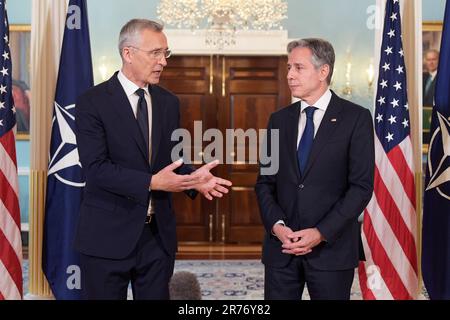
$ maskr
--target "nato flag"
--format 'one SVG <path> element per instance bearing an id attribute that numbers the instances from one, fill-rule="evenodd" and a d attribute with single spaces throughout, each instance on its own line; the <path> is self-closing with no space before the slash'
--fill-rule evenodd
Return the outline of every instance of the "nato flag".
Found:
<path id="1" fill-rule="evenodd" d="M 435 94 L 435 104 L 433 110 L 431 127 L 430 131 L 431 137 L 429 149 L 426 174 L 423 218 L 422 257 L 422 270 L 424 283 L 431 299 L 450 299 L 450 2 L 447 0 L 445 14 Z"/>
<path id="2" fill-rule="evenodd" d="M 79 158 L 75 135 L 75 103 L 78 96 L 89 88 L 93 86 L 93 78 L 86 0 L 70 0 L 67 13 L 55 97 L 48 171 L 46 199 L 46 211 L 44 227 L 43 254 L 43 270 L 56 299 L 81 299 L 81 274 L 79 264 L 79 254 L 73 249 L 73 241 L 83 189 L 85 183 Z"/>

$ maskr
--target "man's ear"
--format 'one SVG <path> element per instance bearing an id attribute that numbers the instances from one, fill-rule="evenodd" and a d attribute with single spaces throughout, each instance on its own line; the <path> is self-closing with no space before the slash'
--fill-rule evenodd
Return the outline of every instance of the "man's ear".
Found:
<path id="1" fill-rule="evenodd" d="M 131 63 L 131 58 L 132 52 L 129 47 L 124 47 L 122 50 L 122 59 L 123 59 L 125 63 Z"/>
<path id="2" fill-rule="evenodd" d="M 325 64 L 321 66 L 321 71 L 320 69 L 321 77 L 321 81 L 326 81 L 327 78 L 330 73 L 330 66 L 327 64 Z"/>

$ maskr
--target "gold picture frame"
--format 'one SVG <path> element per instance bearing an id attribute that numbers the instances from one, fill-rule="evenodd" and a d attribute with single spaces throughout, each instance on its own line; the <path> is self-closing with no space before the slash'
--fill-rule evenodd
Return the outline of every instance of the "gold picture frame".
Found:
<path id="1" fill-rule="evenodd" d="M 432 49 L 440 50 L 441 41 L 442 33 L 442 28 L 443 24 L 442 21 L 424 21 L 422 25 L 422 46 L 424 56 L 427 50 Z M 423 124 L 422 129 L 422 140 L 423 138 L 422 150 L 424 154 L 428 153 L 429 144 L 430 136 L 430 127 L 432 110 L 432 106 L 422 105 Z M 423 63 L 423 72 L 426 72 L 426 67 Z M 422 84 L 425 85 L 425 83 Z"/>
<path id="2" fill-rule="evenodd" d="M 16 140 L 29 140 L 29 132 L 31 105 L 30 74 L 30 63 L 31 29 L 31 25 L 23 25 L 11 24 L 9 28 L 9 40 L 11 55 L 13 88 L 13 97 L 16 110 L 17 131 Z"/>

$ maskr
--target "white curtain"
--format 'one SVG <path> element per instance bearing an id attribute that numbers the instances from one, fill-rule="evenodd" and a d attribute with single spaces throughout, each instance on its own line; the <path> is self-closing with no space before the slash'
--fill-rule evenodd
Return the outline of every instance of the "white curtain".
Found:
<path id="1" fill-rule="evenodd" d="M 68 0 L 33 0 L 32 2 L 30 76 L 31 99 L 30 134 L 30 175 L 29 228 L 29 292 L 25 299 L 46 299 L 51 298 L 51 292 L 41 269 L 42 257 L 42 242 L 44 215 L 45 191 L 46 180 L 53 105 L 65 19 Z"/>
<path id="2" fill-rule="evenodd" d="M 32 0 L 31 40 L 31 68 L 30 72 L 31 92 L 31 106 L 32 106 L 30 131 L 31 137 L 31 158 L 30 169 L 46 170 L 48 159 L 49 141 L 51 126 L 51 118 L 60 53 L 63 35 L 66 11 L 68 1 L 40 0 Z"/>

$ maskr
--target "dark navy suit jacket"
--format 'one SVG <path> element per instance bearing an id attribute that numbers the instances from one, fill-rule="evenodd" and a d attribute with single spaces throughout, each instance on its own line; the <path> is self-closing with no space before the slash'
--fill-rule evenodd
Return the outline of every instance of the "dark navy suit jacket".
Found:
<path id="1" fill-rule="evenodd" d="M 90 89 L 79 98 L 76 107 L 76 121 L 77 131 L 76 136 L 81 164 L 86 178 L 86 182 L 75 239 L 75 248 L 83 254 L 112 259 L 121 259 L 130 254 L 135 247 L 143 230 L 150 196 L 154 207 L 156 220 L 163 247 L 169 255 L 175 255 L 177 247 L 175 217 L 172 207 L 172 201 L 170 192 L 156 191 L 148 192 L 152 176 L 171 163 L 171 149 L 177 142 L 171 141 L 171 133 L 179 127 L 179 101 L 177 97 L 157 85 L 149 86 L 152 102 L 152 150 L 150 163 L 147 147 L 139 128 L 128 99 L 115 73 L 109 80 Z M 194 169 L 184 164 L 177 172 L 181 174 L 188 174 Z M 190 190 L 189 195 L 194 198 L 196 192 Z"/>
<path id="2" fill-rule="evenodd" d="M 316 135 L 304 174 L 300 175 L 297 159 L 297 140 L 300 103 L 295 103 L 272 114 L 269 121 L 268 130 L 278 129 L 280 141 L 279 148 L 279 171 L 272 175 L 259 175 L 255 186 L 262 219 L 266 232 L 263 249 L 263 264 L 279 267 L 287 266 L 292 256 L 282 253 L 281 242 L 271 232 L 273 225 L 279 220 L 283 220 L 293 231 L 316 227 L 327 240 L 316 247 L 305 257 L 312 267 L 321 270 L 344 270 L 356 267 L 360 256 L 360 226 L 357 220 L 371 198 L 373 189 L 374 169 L 374 140 L 372 118 L 369 110 L 342 99 L 333 93 L 332 97 Z"/>
<path id="3" fill-rule="evenodd" d="M 426 88 L 426 84 L 431 76 L 431 74 L 427 72 L 426 72 L 424 73 L 423 74 L 423 105 L 426 106 L 433 106 L 435 89 L 436 83 L 436 76 L 432 81 L 430 87 L 427 93 L 425 90 Z"/>

